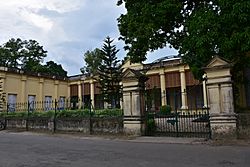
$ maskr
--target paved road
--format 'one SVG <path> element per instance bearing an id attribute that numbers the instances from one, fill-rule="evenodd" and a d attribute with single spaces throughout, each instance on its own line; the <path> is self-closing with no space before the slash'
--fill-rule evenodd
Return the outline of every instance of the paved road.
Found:
<path id="1" fill-rule="evenodd" d="M 0 134 L 0 167 L 68 167 L 123 167 L 250 167 L 250 146 L 215 146 L 196 144 L 198 145 L 182 144 L 151 143 L 149 142 L 118 140 L 109 140 L 98 138 L 72 137 L 63 137 L 25 133 L 10 133 L 1 131 Z"/>

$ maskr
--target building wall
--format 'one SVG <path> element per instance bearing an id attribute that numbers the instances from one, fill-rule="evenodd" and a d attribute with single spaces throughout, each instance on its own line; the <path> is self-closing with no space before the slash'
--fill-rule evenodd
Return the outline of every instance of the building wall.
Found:
<path id="1" fill-rule="evenodd" d="M 61 97 L 69 98 L 68 87 L 68 81 L 67 79 L 63 80 L 61 80 L 50 78 L 39 76 L 40 75 L 35 76 L 27 75 L 23 73 L 20 73 L 20 71 L 14 72 L 9 72 L 7 68 L 3 69 L 5 70 L 0 70 L 0 78 L 2 78 L 3 84 L 3 90 L 6 94 L 6 100 L 8 100 L 8 96 L 12 95 L 16 95 L 16 102 L 18 103 L 27 102 L 28 100 L 28 96 L 35 96 L 35 100 L 38 101 L 43 101 L 45 100 L 45 96 L 51 96 L 53 100 L 54 99 L 58 99 Z"/>

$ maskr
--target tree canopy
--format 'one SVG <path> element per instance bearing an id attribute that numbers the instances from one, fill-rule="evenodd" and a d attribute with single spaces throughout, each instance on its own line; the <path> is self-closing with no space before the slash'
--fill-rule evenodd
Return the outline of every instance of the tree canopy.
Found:
<path id="1" fill-rule="evenodd" d="M 201 69 L 214 55 L 218 55 L 234 62 L 234 69 L 241 69 L 250 64 L 246 53 L 250 51 L 250 0 L 244 0 L 165 0 L 118 0 L 118 6 L 124 3 L 127 10 L 127 14 L 122 14 L 118 19 L 118 24 L 121 36 L 120 39 L 124 40 L 126 45 L 125 47 L 132 62 L 140 62 L 145 60 L 148 51 L 153 51 L 159 48 L 163 48 L 168 44 L 178 50 L 184 61 L 188 63 L 196 76 L 201 76 Z"/>
<path id="2" fill-rule="evenodd" d="M 101 50 L 97 48 L 92 51 L 89 51 L 88 49 L 88 51 L 84 53 L 84 60 L 86 64 L 83 68 L 81 68 L 82 73 L 95 75 L 97 74 L 97 70 L 101 63 L 103 55 Z"/>
<path id="3" fill-rule="evenodd" d="M 19 38 L 16 39 L 12 38 L 11 39 L 2 45 L 0 47 L 0 66 L 8 67 L 13 68 L 17 68 L 30 72 L 45 73 L 49 75 L 53 75 L 60 76 L 64 77 L 67 76 L 67 72 L 63 69 L 61 65 L 57 65 L 55 62 L 51 61 L 47 62 L 45 66 L 41 64 L 43 60 L 47 55 L 47 51 L 43 49 L 43 45 L 42 47 L 36 40 L 22 40 Z"/>

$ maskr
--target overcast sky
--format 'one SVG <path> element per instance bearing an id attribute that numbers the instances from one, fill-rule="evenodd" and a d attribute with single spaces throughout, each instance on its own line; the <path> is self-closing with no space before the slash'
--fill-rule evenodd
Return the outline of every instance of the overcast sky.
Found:
<path id="1" fill-rule="evenodd" d="M 62 64 L 63 68 L 68 71 L 68 75 L 75 75 L 80 73 L 80 68 L 84 66 L 83 55 L 88 50 L 92 50 L 96 48 L 101 48 L 104 39 L 107 35 L 116 40 L 114 43 L 120 51 L 117 58 L 122 59 L 126 54 L 123 50 L 124 43 L 122 41 L 118 41 L 119 33 L 117 25 L 117 19 L 121 14 L 126 12 L 125 8 L 116 6 L 117 0 L 0 0 L 0 45 L 6 42 L 11 38 L 20 38 L 23 40 L 33 39 L 37 41 L 48 51 L 48 55 L 44 62 L 52 60 L 57 63 Z M 167 48 L 150 54 L 148 56 L 148 63 L 158 58 L 168 55 L 176 54 L 176 50 L 171 50 Z"/>

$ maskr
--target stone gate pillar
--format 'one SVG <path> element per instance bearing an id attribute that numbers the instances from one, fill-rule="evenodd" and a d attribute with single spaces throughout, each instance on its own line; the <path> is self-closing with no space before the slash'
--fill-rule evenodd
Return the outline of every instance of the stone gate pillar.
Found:
<path id="1" fill-rule="evenodd" d="M 145 107 L 144 103 L 144 97 L 145 81 L 148 79 L 143 74 L 136 70 L 130 69 L 128 69 L 123 72 L 123 77 L 122 81 L 123 87 L 123 101 L 124 121 L 124 133 L 131 135 L 140 136 L 144 134 L 145 127 L 144 123 L 144 119 L 143 119 Z"/>
<path id="2" fill-rule="evenodd" d="M 212 139 L 221 139 L 236 138 L 236 114 L 234 113 L 233 96 L 233 92 L 231 76 L 230 72 L 231 64 L 221 58 L 215 56 L 205 69 L 205 72 L 207 76 L 207 82 L 206 87 L 207 85 L 208 104 L 210 108 L 210 122 L 212 134 Z"/>

